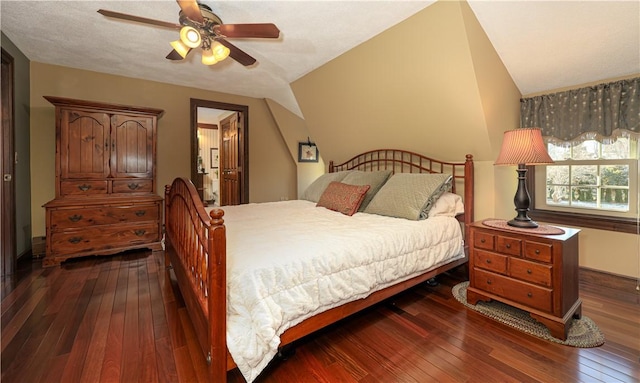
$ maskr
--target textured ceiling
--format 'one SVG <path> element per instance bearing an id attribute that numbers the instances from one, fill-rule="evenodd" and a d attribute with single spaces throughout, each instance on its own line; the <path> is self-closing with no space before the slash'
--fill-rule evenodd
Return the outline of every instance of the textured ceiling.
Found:
<path id="1" fill-rule="evenodd" d="M 301 114 L 289 84 L 309 72 L 430 5 L 434 1 L 220 1 L 204 0 L 225 23 L 250 23 L 273 22 L 281 29 L 280 39 L 229 39 L 259 61 L 254 66 L 245 67 L 230 59 L 209 67 L 200 64 L 200 54 L 191 54 L 182 62 L 172 62 L 163 58 L 171 49 L 168 43 L 178 37 L 175 31 L 141 24 L 110 19 L 96 13 L 100 8 L 164 21 L 177 22 L 179 7 L 175 1 L 22 1 L 0 0 L 0 27 L 18 48 L 32 61 L 163 82 L 259 98 L 271 98 L 297 114 Z M 468 1 L 522 94 L 526 94 L 631 74 L 640 73 L 640 1 Z"/>

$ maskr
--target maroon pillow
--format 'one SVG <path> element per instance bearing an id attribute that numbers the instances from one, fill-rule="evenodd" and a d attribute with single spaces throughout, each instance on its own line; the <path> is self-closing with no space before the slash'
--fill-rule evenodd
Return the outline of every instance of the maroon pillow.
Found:
<path id="1" fill-rule="evenodd" d="M 367 192 L 370 188 L 370 185 L 351 185 L 334 181 L 330 183 L 322 194 L 316 206 L 323 207 L 350 216 L 357 212 Z"/>

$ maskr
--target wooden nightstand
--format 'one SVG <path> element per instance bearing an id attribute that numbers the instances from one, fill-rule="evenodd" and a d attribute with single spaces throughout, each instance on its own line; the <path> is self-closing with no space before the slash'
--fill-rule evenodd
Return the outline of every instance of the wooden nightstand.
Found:
<path id="1" fill-rule="evenodd" d="M 469 263 L 470 283 L 467 292 L 467 302 L 474 305 L 479 301 L 497 300 L 529 312 L 532 317 L 546 326 L 554 337 L 565 340 L 572 317 L 581 318 L 581 301 L 579 297 L 578 258 L 578 230 L 569 228 L 560 228 L 565 234 L 552 235 L 536 234 L 536 230 L 516 230 L 508 228 L 491 227 L 477 221 L 469 226 L 470 234 L 470 259 Z"/>

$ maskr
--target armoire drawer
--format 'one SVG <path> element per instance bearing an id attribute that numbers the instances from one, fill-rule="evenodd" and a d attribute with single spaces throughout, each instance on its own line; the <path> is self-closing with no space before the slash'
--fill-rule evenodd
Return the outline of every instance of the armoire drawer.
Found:
<path id="1" fill-rule="evenodd" d="M 60 194 L 63 196 L 88 196 L 104 194 L 108 194 L 108 184 L 106 180 L 82 180 L 78 181 L 62 181 L 60 184 Z"/>
<path id="2" fill-rule="evenodd" d="M 133 225 L 98 226 L 89 228 L 68 230 L 61 232 L 54 232 L 51 236 L 51 254 L 54 256 L 61 254 L 86 253 L 93 251 L 98 251 L 108 249 L 112 249 L 159 241 L 160 239 L 157 222 L 146 222 Z"/>
<path id="3" fill-rule="evenodd" d="M 86 227 L 96 225 L 106 225 L 118 223 L 141 222 L 159 219 L 159 204 L 145 204 L 143 205 L 107 206 L 95 206 L 70 209 L 60 209 L 51 211 L 51 229 L 55 231 L 61 229 Z"/>
<path id="4" fill-rule="evenodd" d="M 125 179 L 113 180 L 112 187 L 112 193 L 116 194 L 121 193 L 151 193 L 153 184 L 151 179 L 138 179 L 132 178 L 134 179 Z"/>

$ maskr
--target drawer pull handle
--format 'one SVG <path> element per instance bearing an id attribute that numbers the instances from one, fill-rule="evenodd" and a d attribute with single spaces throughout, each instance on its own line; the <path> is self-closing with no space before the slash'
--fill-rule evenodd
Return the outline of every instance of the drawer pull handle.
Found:
<path id="1" fill-rule="evenodd" d="M 139 210 L 135 212 L 135 215 L 139 217 L 141 217 L 145 215 L 146 213 L 146 211 L 144 210 Z"/>
<path id="2" fill-rule="evenodd" d="M 86 191 L 90 189 L 91 189 L 91 185 L 83 184 L 81 185 L 79 185 L 78 188 L 82 191 Z"/>
<path id="3" fill-rule="evenodd" d="M 134 232 L 136 236 L 143 236 L 146 232 L 146 230 L 135 230 L 135 232 Z"/>
<path id="4" fill-rule="evenodd" d="M 486 263 L 489 264 L 491 264 L 491 260 L 490 259 L 486 259 Z"/>
<path id="5" fill-rule="evenodd" d="M 528 292 L 527 295 L 530 299 L 533 295 L 531 292 Z"/>
<path id="6" fill-rule="evenodd" d="M 506 248 L 509 249 L 511 248 L 511 244 L 507 243 L 509 244 L 506 244 Z"/>
<path id="7" fill-rule="evenodd" d="M 80 243 L 78 242 L 82 241 L 82 237 L 73 237 L 68 240 L 70 243 L 75 244 Z"/>
<path id="8" fill-rule="evenodd" d="M 129 182 L 128 187 L 131 190 L 135 190 L 139 188 L 141 186 L 137 183 L 130 183 Z"/>
<path id="9" fill-rule="evenodd" d="M 492 284 L 492 281 L 491 280 L 487 280 L 487 284 L 490 285 Z"/>
<path id="10" fill-rule="evenodd" d="M 486 241 L 483 237 L 480 241 L 481 243 L 485 243 Z"/>
<path id="11" fill-rule="evenodd" d="M 531 269 L 527 269 L 527 274 L 532 274 L 532 270 Z"/>
<path id="12" fill-rule="evenodd" d="M 79 215 L 75 214 L 73 215 L 68 217 L 68 219 L 72 222 L 77 222 L 81 220 L 82 219 L 82 215 Z"/>
<path id="13" fill-rule="evenodd" d="M 535 252 L 536 255 L 539 255 L 540 254 L 540 250 L 538 249 L 536 249 Z"/>

